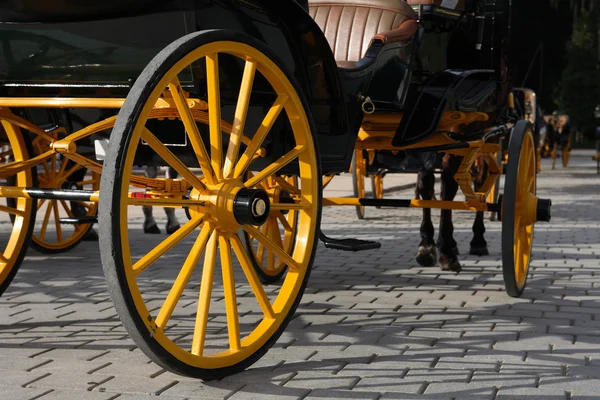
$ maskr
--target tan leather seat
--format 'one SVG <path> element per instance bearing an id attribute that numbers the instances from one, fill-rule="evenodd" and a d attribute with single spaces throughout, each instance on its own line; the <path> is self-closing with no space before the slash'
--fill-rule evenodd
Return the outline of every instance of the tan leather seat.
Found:
<path id="1" fill-rule="evenodd" d="M 459 11 L 464 11 L 465 7 L 465 0 L 406 0 L 408 4 L 413 5 L 429 5 L 431 4 L 448 8 L 453 9 Z"/>
<path id="2" fill-rule="evenodd" d="M 322 29 L 332 49 L 339 66 L 360 60 L 364 55 L 372 39 L 376 37 L 384 42 L 388 40 L 402 40 L 413 35 L 417 28 L 417 16 L 413 9 L 403 0 L 309 0 L 309 12 L 312 17 Z"/>

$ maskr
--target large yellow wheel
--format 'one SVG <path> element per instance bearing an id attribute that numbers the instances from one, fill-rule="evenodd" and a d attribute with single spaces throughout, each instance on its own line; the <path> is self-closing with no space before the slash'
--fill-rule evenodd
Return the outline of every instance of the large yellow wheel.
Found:
<path id="1" fill-rule="evenodd" d="M 502 232 L 502 247 L 503 275 L 506 289 L 508 294 L 513 297 L 520 297 L 525 287 L 530 263 L 534 229 L 534 224 L 537 219 L 536 177 L 535 152 L 533 133 L 530 123 L 526 121 L 518 121 L 511 135 L 508 149 L 509 155 L 501 208 Z"/>
<path id="2" fill-rule="evenodd" d="M 87 219 L 94 219 L 97 214 L 97 202 L 54 200 L 44 200 L 37 201 L 37 210 L 36 227 L 33 234 L 31 246 L 37 251 L 48 254 L 65 252 L 77 246 L 92 227 L 92 223 L 63 223 L 62 220 Z M 51 189 L 55 188 L 70 189 L 99 190 L 100 176 L 95 173 L 87 173 L 87 169 L 66 159 L 55 153 L 40 164 L 37 175 L 39 187 Z M 33 149 L 36 154 L 40 154 L 47 150 L 48 144 L 38 137 L 33 143 Z"/>
<path id="3" fill-rule="evenodd" d="M 352 179 L 353 185 L 354 197 L 359 198 L 365 198 L 365 181 L 367 174 L 367 160 L 364 156 L 363 150 L 357 149 L 359 150 L 355 150 L 354 155 L 352 161 Z M 365 211 L 365 206 L 356 206 L 356 211 L 358 219 L 364 219 Z"/>
<path id="4" fill-rule="evenodd" d="M 7 289 L 17 272 L 22 262 L 30 242 L 35 221 L 36 204 L 34 200 L 25 198 L 11 199 L 13 198 L 5 198 L 6 205 L 0 205 L 0 209 L 7 220 L 7 225 L 11 227 L 0 235 L 0 296 Z M 28 160 L 31 150 L 27 144 L 25 137 L 19 128 L 5 121 L 0 121 L 7 140 L 4 144 L 7 151 L 3 151 L 4 159 L 3 163 Z M 32 187 L 34 183 L 34 173 L 30 168 L 11 176 L 2 185 L 25 187 Z M 3 166 L 0 165 L 0 172 Z"/>
<path id="5" fill-rule="evenodd" d="M 174 372 L 204 379 L 217 379 L 242 370 L 258 360 L 274 343 L 291 319 L 304 291 L 315 252 L 321 205 L 321 172 L 313 135 L 314 129 L 307 106 L 298 88 L 269 49 L 261 42 L 238 32 L 214 30 L 194 33 L 177 40 L 158 54 L 137 79 L 119 114 L 111 138 L 101 180 L 99 218 L 101 256 L 109 290 L 120 318 L 138 347 L 156 363 Z M 134 224 L 142 205 L 187 208 L 191 220 L 165 239 L 134 240 L 141 230 L 141 223 Z M 251 257 L 237 233 L 241 228 L 287 265 L 287 272 L 277 290 L 265 290 L 251 262 Z M 140 181 L 132 168 L 152 156 L 149 149 L 175 169 L 182 178 L 161 187 L 158 180 L 151 192 L 130 193 L 130 182 Z M 291 254 L 255 227 L 264 225 L 272 214 L 281 211 L 297 211 L 297 229 Z M 273 203 L 263 186 L 264 181 L 279 175 L 298 175 L 298 189 L 291 202 Z M 172 100 L 178 111 L 176 121 L 181 128 L 162 131 L 160 123 L 150 129 L 147 122 L 154 104 L 162 94 Z M 191 91 L 190 98 L 206 98 L 210 126 L 195 124 L 183 88 Z M 173 132 L 185 132 L 188 142 L 187 148 L 165 146 L 163 139 L 170 140 Z M 232 134 L 222 134 L 221 115 L 234 121 Z M 244 132 L 251 138 L 247 146 L 242 144 Z M 253 178 L 243 179 L 248 169 L 253 171 Z M 280 148 L 279 153 L 273 155 L 272 148 Z M 195 85 L 190 81 L 193 69 Z"/>
<path id="6" fill-rule="evenodd" d="M 287 264 L 274 251 L 270 250 L 251 235 L 244 231 L 244 236 L 252 264 L 258 276 L 262 283 L 269 284 L 279 281 L 287 269 Z M 261 227 L 254 227 L 284 250 L 288 254 L 292 254 L 296 238 L 298 215 L 297 211 L 282 210 L 271 212 L 266 222 Z M 263 187 L 269 195 L 271 204 L 277 203 L 281 204 L 287 202 L 293 201 L 293 197 L 299 194 L 296 175 L 286 177 L 271 177 L 264 181 Z"/>

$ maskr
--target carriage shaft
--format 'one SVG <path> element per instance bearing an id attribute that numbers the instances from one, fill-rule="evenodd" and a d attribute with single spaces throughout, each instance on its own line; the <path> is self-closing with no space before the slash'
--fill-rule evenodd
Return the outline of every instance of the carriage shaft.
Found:
<path id="1" fill-rule="evenodd" d="M 472 211 L 485 211 L 498 212 L 500 205 L 495 203 L 485 203 L 449 201 L 436 200 L 380 199 L 356 198 L 323 198 L 323 206 L 368 206 L 383 207 L 406 208 L 427 208 L 453 210 Z"/>
<path id="2" fill-rule="evenodd" d="M 0 107 L 24 107 L 47 108 L 103 108 L 120 109 L 125 102 L 125 98 L 88 98 L 66 97 L 49 98 L 39 97 L 0 97 Z M 186 98 L 188 104 L 190 108 L 197 108 L 203 110 L 207 109 L 207 104 L 203 100 Z M 171 99 L 159 98 L 155 104 L 155 108 L 174 108 L 171 103 Z"/>
<path id="3" fill-rule="evenodd" d="M 99 198 L 99 191 L 82 190 L 62 189 L 30 188 L 7 186 L 0 186 L 0 197 L 15 198 L 47 199 L 52 200 L 79 201 L 83 201 L 98 202 Z"/>

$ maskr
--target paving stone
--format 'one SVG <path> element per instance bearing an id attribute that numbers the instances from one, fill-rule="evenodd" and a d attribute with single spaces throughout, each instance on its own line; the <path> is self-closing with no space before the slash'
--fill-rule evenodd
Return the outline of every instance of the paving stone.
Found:
<path id="1" fill-rule="evenodd" d="M 42 400 L 79 400 L 77 399 L 86 400 L 111 400 L 114 398 L 114 394 L 108 393 L 102 393 L 86 391 L 78 391 L 58 390 L 54 390 L 39 398 Z M 119 399 L 123 399 L 120 396 Z"/>
<path id="2" fill-rule="evenodd" d="M 416 265 L 415 259 L 421 210 L 367 209 L 367 219 L 358 222 L 351 208 L 324 208 L 323 229 L 334 236 L 381 240 L 382 249 L 361 253 L 331 251 L 318 244 L 315 266 L 297 314 L 274 347 L 247 371 L 216 381 L 205 382 L 165 372 L 137 348 L 118 319 L 105 284 L 96 243 L 84 242 L 70 252 L 52 257 L 29 252 L 15 281 L 0 300 L 0 371 L 0 399 L 63 398 L 106 399 L 118 396 L 118 400 L 244 398 L 267 399 L 375 398 L 390 399 L 484 399 L 501 398 L 553 400 L 569 394 L 571 399 L 598 398 L 600 357 L 600 275 L 596 276 L 600 258 L 600 194 L 596 188 L 595 166 L 588 158 L 573 157 L 570 168 L 551 170 L 545 158 L 538 184 L 540 196 L 553 198 L 553 223 L 537 225 L 529 281 L 523 297 L 517 299 L 506 296 L 501 269 L 500 223 L 485 221 L 490 256 L 474 257 L 467 255 L 473 220 L 472 213 L 454 213 L 455 234 L 464 270 L 458 275 Z M 140 279 L 139 286 L 155 291 L 157 308 L 167 294 L 170 274 L 179 270 L 170 267 L 151 270 Z M 134 237 L 134 250 L 151 240 L 161 240 L 141 233 L 142 211 L 130 221 L 141 230 Z M 349 175 L 334 178 L 336 196 L 349 195 Z M 236 286 L 241 311 L 245 300 L 255 301 L 247 282 Z M 212 319 L 218 333 L 226 337 L 226 318 L 224 312 Z M 212 291 L 219 297 L 210 306 L 223 309 L 222 286 L 217 279 Z M 385 182 L 414 182 L 414 175 L 390 174 Z M 197 292 L 183 301 L 191 312 L 199 296 Z M 411 189 L 389 194 L 392 198 L 411 198 Z M 173 253 L 172 265 L 184 263 L 185 255 Z M 277 293 L 277 284 L 265 288 L 270 297 Z M 440 212 L 433 211 L 435 229 Z M 0 237 L 4 228 L 0 217 Z"/>

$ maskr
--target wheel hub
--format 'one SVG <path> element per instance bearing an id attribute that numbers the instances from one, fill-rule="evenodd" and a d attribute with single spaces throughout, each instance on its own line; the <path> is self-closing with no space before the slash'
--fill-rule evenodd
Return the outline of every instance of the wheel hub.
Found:
<path id="1" fill-rule="evenodd" d="M 189 215 L 193 217 L 198 214 L 207 214 L 208 207 L 208 217 L 223 231 L 233 232 L 239 229 L 243 225 L 262 226 L 268 218 L 270 210 L 270 201 L 269 196 L 263 189 L 247 189 L 239 180 L 228 180 L 208 188 L 207 192 L 201 192 L 195 189 L 190 192 L 190 199 L 197 200 L 205 203 L 201 206 L 188 208 Z"/>
<path id="2" fill-rule="evenodd" d="M 233 203 L 233 213 L 236 220 L 240 225 L 249 225 L 260 226 L 267 220 L 270 209 L 270 203 L 268 194 L 263 189 L 253 189 L 241 188 L 236 194 Z"/>

